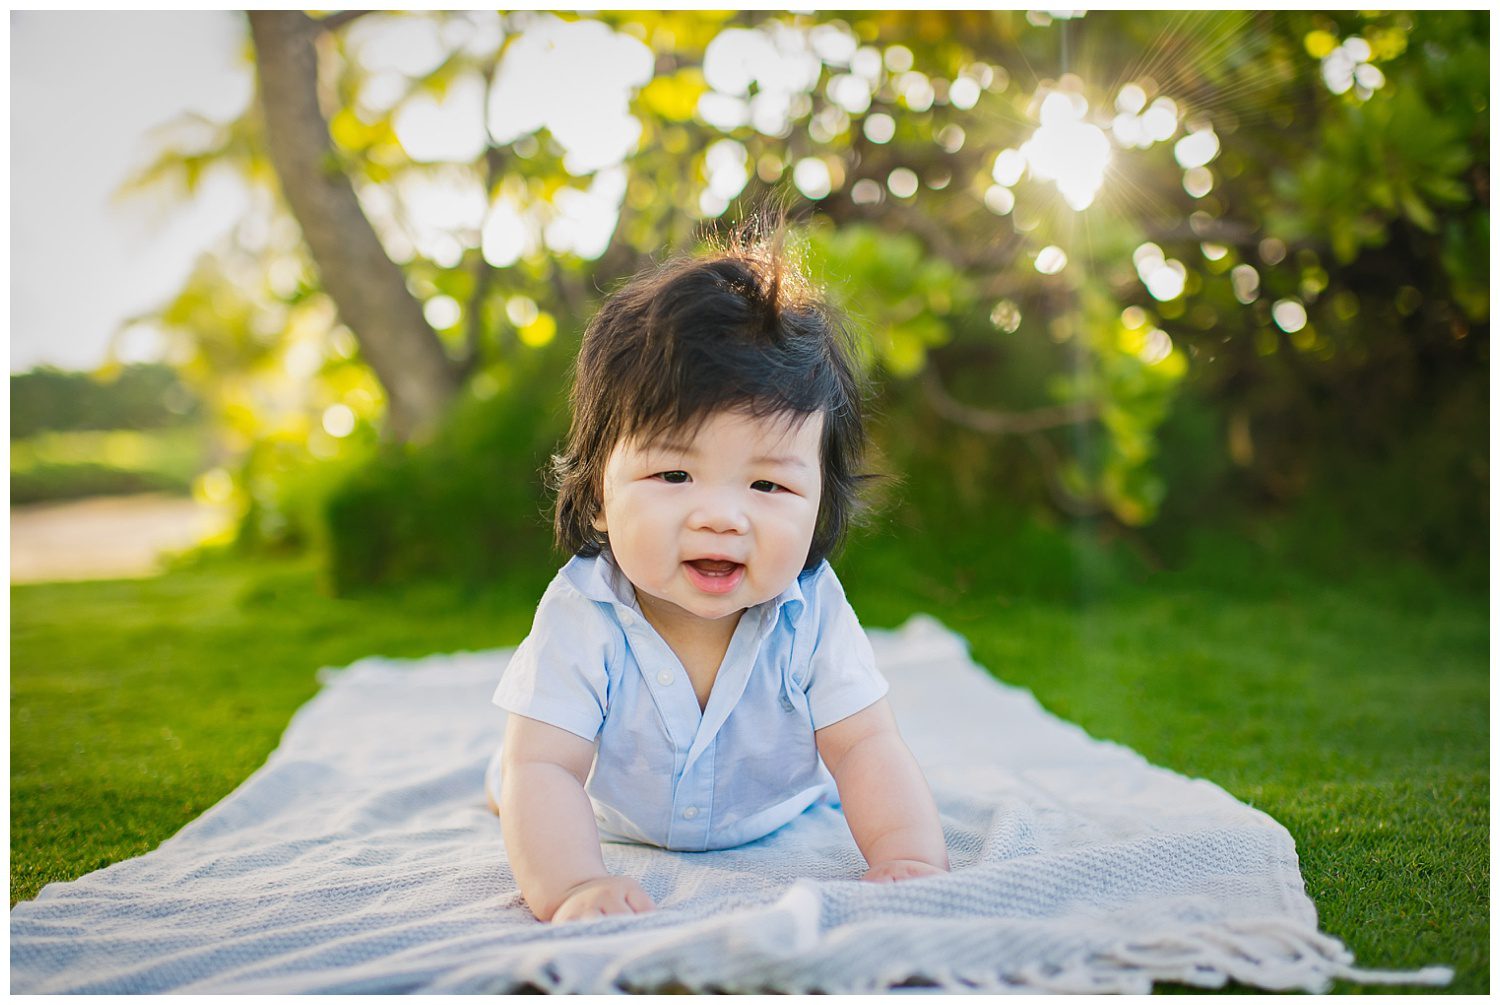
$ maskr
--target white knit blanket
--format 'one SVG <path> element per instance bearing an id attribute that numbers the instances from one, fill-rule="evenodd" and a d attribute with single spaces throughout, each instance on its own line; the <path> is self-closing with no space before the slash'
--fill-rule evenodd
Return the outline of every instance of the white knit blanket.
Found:
<path id="1" fill-rule="evenodd" d="M 11 912 L 12 992 L 445 992 L 685 990 L 863 992 L 903 985 L 962 990 L 1148 991 L 1156 980 L 1215 987 L 1231 980 L 1272 989 L 1323 989 L 1332 978 L 1443 983 L 1452 976 L 1444 967 L 1403 975 L 1357 971 L 1342 944 L 1318 931 L 1289 833 L 1209 782 L 1184 779 L 1047 714 L 1027 692 L 998 684 L 969 660 L 963 640 L 921 616 L 896 632 L 870 632 L 902 730 L 938 797 L 953 868 L 951 875 L 888 885 L 859 883 L 863 862 L 838 811 L 818 806 L 766 839 L 737 849 L 697 854 L 606 844 L 607 867 L 637 877 L 660 907 L 652 914 L 551 927 L 534 921 L 518 893 L 482 789 L 483 769 L 503 730 L 504 714 L 488 702 L 509 650 L 404 661 L 369 659 L 327 676 L 324 690 L 298 712 L 264 767 L 215 807 L 149 854 L 46 889 Z"/>

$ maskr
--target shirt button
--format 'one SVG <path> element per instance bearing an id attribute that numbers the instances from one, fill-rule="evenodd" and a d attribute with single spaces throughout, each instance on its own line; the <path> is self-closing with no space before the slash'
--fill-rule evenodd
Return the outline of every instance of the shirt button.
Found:
<path id="1" fill-rule="evenodd" d="M 674 678 L 671 672 L 664 670 L 657 674 L 657 679 L 660 684 L 665 686 L 673 683 Z"/>
<path id="2" fill-rule="evenodd" d="M 690 820 L 695 818 L 698 814 L 698 808 L 690 806 L 684 809 L 682 813 L 683 818 Z"/>

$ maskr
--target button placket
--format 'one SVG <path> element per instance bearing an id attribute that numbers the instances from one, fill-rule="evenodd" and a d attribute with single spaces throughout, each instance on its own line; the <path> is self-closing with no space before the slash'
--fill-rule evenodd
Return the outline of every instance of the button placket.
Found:
<path id="1" fill-rule="evenodd" d="M 700 846 L 706 848 L 709 843 L 712 817 L 711 813 L 715 775 L 715 755 L 717 744 L 717 739 L 696 771 L 697 795 L 692 807 L 697 810 L 692 820 L 698 827 L 698 839 Z"/>
<path id="2" fill-rule="evenodd" d="M 712 746 L 706 756 L 700 759 L 685 772 L 676 788 L 674 795 L 671 840 L 672 847 L 681 850 L 703 850 L 709 845 L 714 775 Z"/>
<path id="3" fill-rule="evenodd" d="M 674 777 L 681 771 L 698 728 L 700 714 L 696 698 L 690 691 L 684 696 L 683 689 L 675 686 L 680 674 L 680 664 L 670 649 L 638 613 L 623 607 L 619 610 L 618 618 L 641 679 L 654 700 L 675 753 Z"/>
<path id="4" fill-rule="evenodd" d="M 742 619 L 731 640 L 707 706 L 703 711 L 689 755 L 690 766 L 716 741 L 718 732 L 739 700 L 760 658 L 761 649 L 773 630 L 778 612 L 772 608 Z"/>

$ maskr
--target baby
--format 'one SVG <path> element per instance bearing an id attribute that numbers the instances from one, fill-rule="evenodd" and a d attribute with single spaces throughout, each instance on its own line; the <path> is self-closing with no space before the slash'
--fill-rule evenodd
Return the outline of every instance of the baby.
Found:
<path id="1" fill-rule="evenodd" d="M 840 804 L 873 881 L 894 881 L 947 871 L 946 847 L 934 802 L 919 768 L 900 737 L 866 638 L 827 559 L 844 534 L 854 506 L 864 442 L 860 384 L 839 324 L 786 262 L 776 242 L 741 242 L 718 256 L 674 262 L 633 281 L 606 300 L 582 337 L 572 397 L 573 419 L 565 452 L 555 458 L 557 542 L 572 555 L 540 600 L 532 631 L 512 659 L 493 700 L 510 713 L 503 745 L 490 764 L 486 786 L 520 890 L 538 919 L 558 921 L 653 910 L 651 897 L 635 880 L 605 871 L 599 840 L 635 842 L 688 852 L 733 847 L 764 837 L 818 802 Z"/>

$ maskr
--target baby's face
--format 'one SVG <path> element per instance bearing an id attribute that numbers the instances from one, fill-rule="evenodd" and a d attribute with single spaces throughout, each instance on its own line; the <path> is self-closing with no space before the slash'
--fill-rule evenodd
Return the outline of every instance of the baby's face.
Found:
<path id="1" fill-rule="evenodd" d="M 806 559 L 816 523 L 822 487 L 820 447 L 824 417 L 818 412 L 800 421 L 779 414 L 757 419 L 737 410 L 715 413 L 692 437 L 672 436 L 648 444 L 628 439 L 617 444 L 606 465 L 603 482 L 604 511 L 594 525 L 607 533 L 614 559 L 634 587 L 643 612 L 651 618 L 718 620 L 779 595 L 797 577 Z"/>

